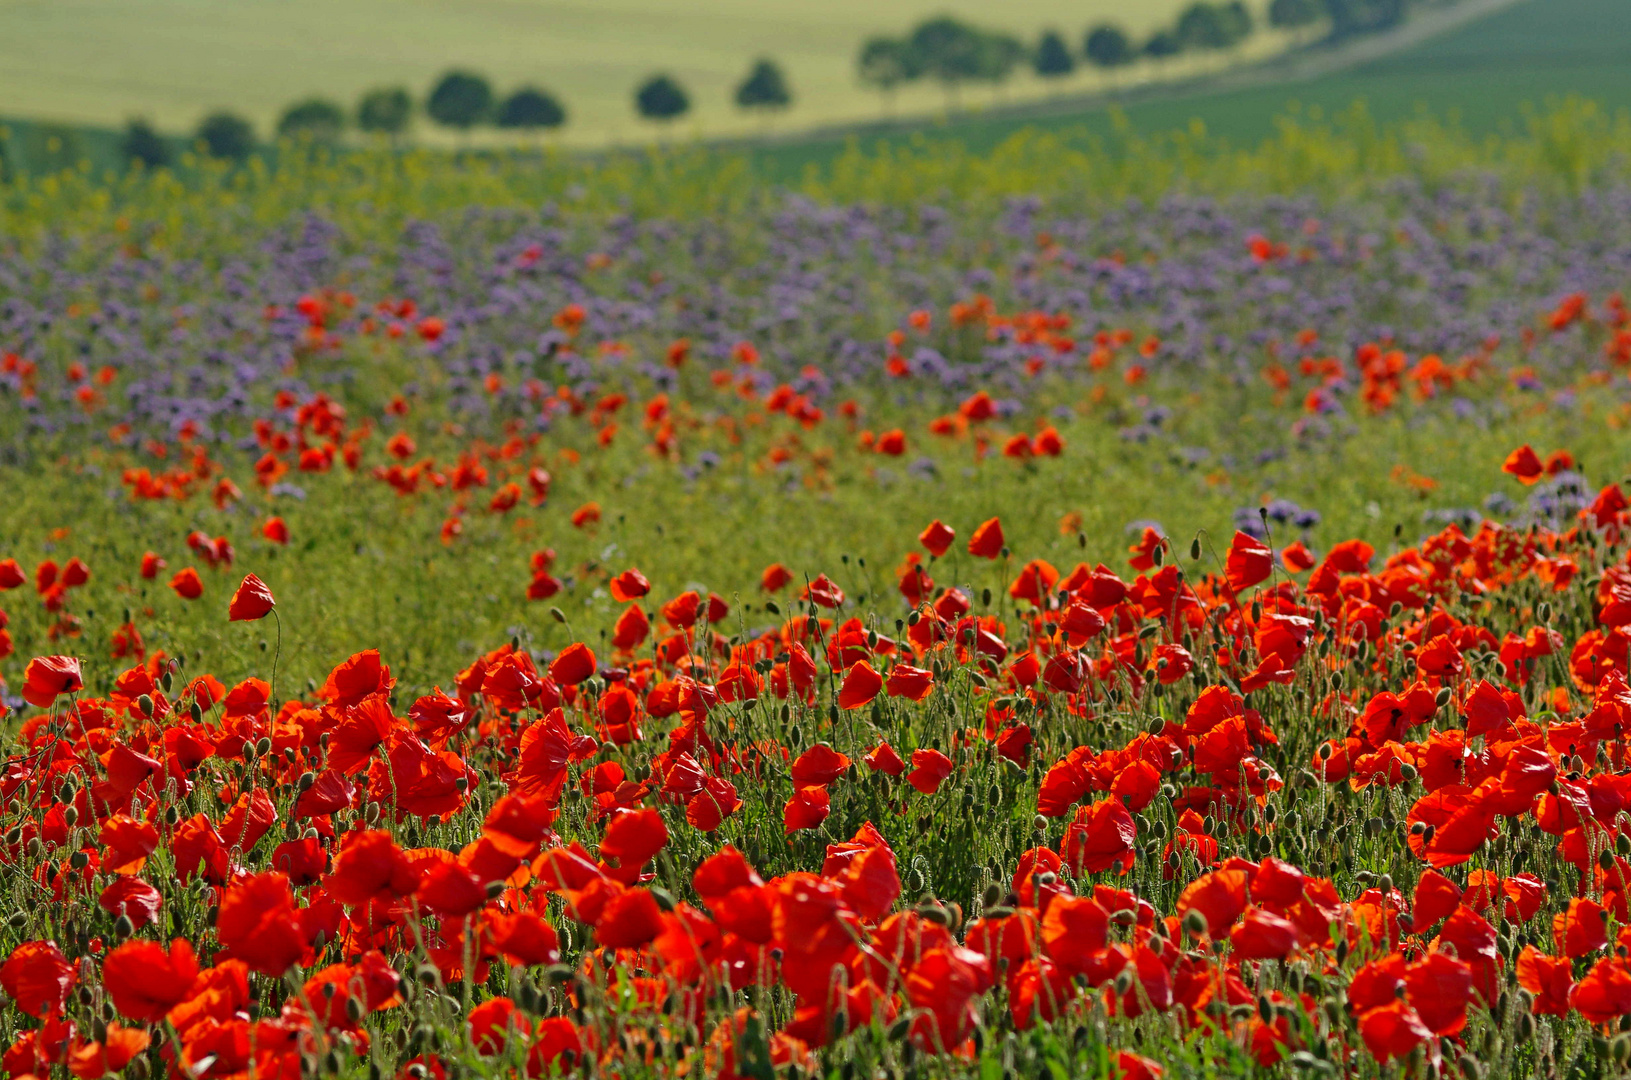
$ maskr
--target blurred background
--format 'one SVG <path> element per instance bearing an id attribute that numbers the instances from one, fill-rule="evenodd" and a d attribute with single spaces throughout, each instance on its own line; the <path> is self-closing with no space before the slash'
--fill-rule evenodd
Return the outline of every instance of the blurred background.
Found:
<path id="1" fill-rule="evenodd" d="M 1251 142 L 1271 134 L 1276 116 L 1330 114 L 1361 102 L 1382 123 L 1429 110 L 1478 132 L 1521 123 L 1524 107 L 1575 94 L 1614 109 L 1631 104 L 1631 0 L 1006 0 L 1002 4 L 941 0 L 406 0 L 0 0 L 0 160 L 15 173 L 175 164 L 191 150 L 240 159 L 288 140 L 335 146 L 600 149 L 660 143 L 737 143 L 790 170 L 828 158 L 852 138 L 893 140 L 926 130 L 957 136 L 977 151 L 1024 127 L 1092 130 L 1123 121 L 1145 130 L 1201 125 L 1209 135 Z"/>

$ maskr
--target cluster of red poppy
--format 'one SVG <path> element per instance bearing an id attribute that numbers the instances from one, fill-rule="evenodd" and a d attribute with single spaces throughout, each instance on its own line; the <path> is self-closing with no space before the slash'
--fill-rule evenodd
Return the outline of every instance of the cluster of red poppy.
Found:
<path id="1" fill-rule="evenodd" d="M 896 572 L 910 614 L 889 631 L 824 573 L 800 586 L 781 563 L 763 572 L 764 610 L 787 616 L 768 631 L 724 637 L 725 600 L 691 590 L 653 605 L 651 581 L 631 567 L 606 583 L 621 610 L 604 661 L 580 641 L 549 656 L 506 643 L 398 713 L 396 680 L 377 650 L 350 656 L 311 695 L 278 701 L 266 680 L 224 684 L 156 653 L 91 696 L 77 658 L 35 657 L 19 689 L 28 705 L 0 778 L 7 814 L 0 860 L 47 904 L 15 915 L 0 986 L 30 1023 L 3 1055 L 8 1075 L 99 1077 L 148 1059 L 195 1078 L 302 1076 L 335 1054 L 367 1055 L 444 1076 L 464 1053 L 503 1058 L 527 1075 L 653 1058 L 661 1041 L 714 1075 L 815 1067 L 815 1049 L 869 1027 L 925 1054 L 972 1055 L 998 1007 L 1013 1029 L 1094 1015 L 1118 1022 L 1165 1014 L 1179 1031 L 1224 1035 L 1266 1065 L 1291 1056 L 1431 1060 L 1472 1054 L 1472 1026 L 1532 1031 L 1546 1016 L 1609 1029 L 1631 1014 L 1631 687 L 1631 563 L 1619 555 L 1631 503 L 1610 484 L 1565 532 L 1451 526 L 1385 558 L 1357 539 L 1316 554 L 1238 533 L 1206 572 L 1199 538 L 1184 559 L 1153 529 L 1130 548 L 1131 581 L 1102 564 L 1061 571 L 1040 558 L 1012 568 L 1005 603 L 931 578 L 960 538 L 944 521 L 930 522 Z M 993 851 L 1024 850 L 986 872 L 984 896 L 906 901 L 898 848 L 913 812 L 972 817 L 976 794 L 997 814 L 1021 790 L 1036 801 L 996 820 Z M 778 816 L 793 864 L 767 879 L 752 830 Z M 252 574 L 229 601 L 229 621 L 263 619 L 276 601 Z M 966 554 L 1009 565 L 1000 519 L 970 530 Z M 449 1046 L 394 1015 L 430 1018 L 452 1006 L 461 1032 Z M 76 559 L 34 575 L 42 596 L 89 577 Z M 195 533 L 187 543 L 206 564 L 230 565 L 232 544 Z M 1526 482 L 1555 469 L 1525 446 L 1504 467 Z M 1122 1076 L 1158 1076 L 1159 1065 L 1127 1049 L 1115 1059 Z M 552 550 L 534 557 L 534 593 L 550 594 Z M 0 586 L 26 583 L 15 561 L 3 561 Z M 1357 802 L 1377 812 L 1351 831 L 1346 811 Z M 853 828 L 861 805 L 888 809 Z"/>

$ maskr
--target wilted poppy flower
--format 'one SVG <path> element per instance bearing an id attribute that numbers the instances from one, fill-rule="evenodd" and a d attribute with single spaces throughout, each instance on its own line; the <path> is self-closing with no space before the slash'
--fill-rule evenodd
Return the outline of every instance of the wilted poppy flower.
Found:
<path id="1" fill-rule="evenodd" d="M 229 605 L 229 621 L 254 621 L 265 617 L 275 606 L 275 600 L 268 587 L 255 574 L 248 574 L 237 589 Z"/>
<path id="2" fill-rule="evenodd" d="M 172 577 L 169 586 L 182 598 L 188 600 L 196 600 L 203 594 L 203 584 L 195 568 L 188 566 Z"/>
<path id="3" fill-rule="evenodd" d="M 975 529 L 969 540 L 968 551 L 973 556 L 994 560 L 999 557 L 1005 544 L 1005 539 L 999 518 L 994 517 L 984 522 Z"/>

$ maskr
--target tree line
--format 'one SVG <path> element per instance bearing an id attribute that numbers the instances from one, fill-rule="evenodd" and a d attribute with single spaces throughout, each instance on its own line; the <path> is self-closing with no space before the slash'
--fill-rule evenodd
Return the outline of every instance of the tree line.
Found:
<path id="1" fill-rule="evenodd" d="M 350 129 L 396 142 L 406 134 L 418 110 L 437 125 L 465 134 L 484 125 L 522 133 L 541 133 L 564 127 L 569 117 L 565 105 L 552 92 L 527 84 L 500 98 L 487 78 L 470 71 L 452 70 L 441 77 L 419 103 L 405 87 L 370 89 L 349 110 L 331 99 L 315 97 L 295 103 L 283 112 L 274 131 L 276 138 L 315 144 L 334 144 Z M 214 157 L 241 161 L 252 153 L 259 142 L 252 123 L 235 113 L 220 110 L 207 116 L 194 132 L 193 140 Z M 740 109 L 768 113 L 788 107 L 794 98 L 784 72 L 772 59 L 757 59 L 735 89 L 732 99 Z M 670 74 L 655 74 L 637 85 L 632 104 L 640 117 L 664 124 L 685 115 L 691 108 L 690 92 Z M 128 121 L 121 144 L 126 157 L 150 167 L 168 166 L 174 158 L 174 145 L 142 118 Z"/>
<path id="2" fill-rule="evenodd" d="M 947 15 L 925 20 L 904 37 L 875 37 L 863 43 L 856 62 L 861 82 L 883 92 L 887 105 L 898 86 L 927 78 L 940 83 L 953 107 L 964 85 L 1001 85 L 1024 64 L 1046 80 L 1071 75 L 1081 62 L 1109 72 L 1147 59 L 1157 63 L 1185 53 L 1232 51 L 1256 30 L 1256 21 L 1244 0 L 1197 0 L 1179 13 L 1173 23 L 1138 41 L 1116 23 L 1100 23 L 1085 30 L 1076 49 L 1057 30 L 1046 30 L 1033 46 L 1008 33 L 979 28 Z M 525 84 L 500 97 L 486 77 L 464 69 L 443 74 L 420 102 L 404 87 L 380 87 L 364 93 L 350 110 L 330 99 L 314 96 L 285 109 L 274 130 L 276 138 L 331 145 L 351 129 L 395 142 L 403 138 L 418 111 L 436 124 L 464 134 L 485 125 L 522 133 L 552 132 L 568 123 L 568 111 L 556 94 Z M 1385 29 L 1401 23 L 1412 0 L 1270 0 L 1266 13 L 1269 26 L 1306 34 L 1325 25 L 1332 40 Z M 792 104 L 794 92 L 779 64 L 760 57 L 734 89 L 733 102 L 741 109 L 769 115 Z M 193 137 L 213 157 L 241 160 L 253 152 L 259 140 L 251 122 L 236 114 L 222 110 L 205 117 Z M 654 74 L 635 87 L 632 104 L 640 117 L 662 124 L 683 116 L 692 109 L 690 92 L 671 74 Z M 176 147 L 143 119 L 128 122 L 121 145 L 127 158 L 154 167 L 170 164 Z"/>
<path id="3" fill-rule="evenodd" d="M 904 37 L 879 36 L 865 41 L 856 57 L 861 82 L 884 93 L 886 105 L 898 87 L 927 78 L 940 84 L 953 105 L 964 85 L 979 84 L 1000 86 L 1025 63 L 1044 80 L 1073 75 L 1081 62 L 1108 72 L 1146 60 L 1159 63 L 1184 53 L 1225 52 L 1236 48 L 1256 30 L 1256 20 L 1243 0 L 1196 1 L 1181 11 L 1171 25 L 1158 28 L 1141 42 L 1113 21 L 1091 26 L 1082 34 L 1076 50 L 1058 30 L 1045 30 L 1033 46 L 1008 33 L 983 29 L 946 15 L 924 21 Z M 1408 0 L 1270 0 L 1266 11 L 1269 26 L 1306 35 L 1326 24 L 1332 40 L 1389 28 L 1404 20 Z"/>

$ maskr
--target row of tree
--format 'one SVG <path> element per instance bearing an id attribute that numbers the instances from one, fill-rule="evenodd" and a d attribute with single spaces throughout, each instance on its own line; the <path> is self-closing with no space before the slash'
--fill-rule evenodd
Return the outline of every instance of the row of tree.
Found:
<path id="1" fill-rule="evenodd" d="M 1115 23 L 1101 23 L 1085 31 L 1078 54 L 1057 30 L 1046 30 L 1033 47 L 1006 33 L 986 30 L 947 16 L 928 19 L 903 38 L 876 37 L 864 42 L 857 60 L 860 79 L 889 98 L 897 87 L 922 79 L 939 81 L 953 104 L 964 84 L 1001 85 L 1026 61 L 1038 75 L 1051 80 L 1075 73 L 1079 60 L 1105 71 L 1125 67 L 1145 58 L 1160 62 L 1184 53 L 1232 51 L 1255 30 L 1255 19 L 1243 0 L 1197 0 L 1182 11 L 1171 26 L 1160 28 L 1140 43 Z M 1304 33 L 1328 23 L 1333 39 L 1385 29 L 1403 20 L 1407 0 L 1269 0 L 1266 20 L 1274 28 Z"/>
<path id="2" fill-rule="evenodd" d="M 485 76 L 457 69 L 444 75 L 427 94 L 421 108 L 433 123 L 464 133 L 483 124 L 525 133 L 557 129 L 567 123 L 567 109 L 554 94 L 534 86 L 522 86 L 500 99 Z M 278 138 L 332 144 L 349 128 L 396 141 L 408 130 L 417 106 L 409 90 L 392 86 L 365 92 L 351 111 L 326 98 L 310 98 L 286 108 L 274 132 Z M 786 76 L 773 60 L 758 59 L 734 91 L 734 102 L 745 110 L 777 110 L 791 105 L 792 95 Z M 233 159 L 246 158 L 256 146 L 256 135 L 250 122 L 230 112 L 217 112 L 205 118 L 194 135 L 211 156 Z M 635 89 L 634 106 L 640 117 L 664 123 L 686 114 L 692 105 L 690 95 L 674 77 L 660 73 L 645 80 Z M 172 162 L 172 144 L 142 119 L 127 124 L 123 145 L 126 156 L 154 168 Z"/>

